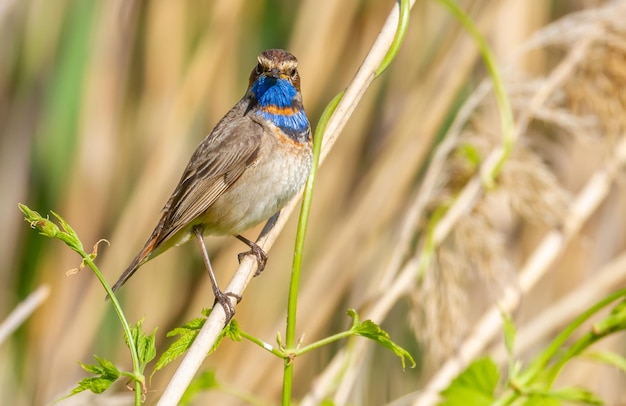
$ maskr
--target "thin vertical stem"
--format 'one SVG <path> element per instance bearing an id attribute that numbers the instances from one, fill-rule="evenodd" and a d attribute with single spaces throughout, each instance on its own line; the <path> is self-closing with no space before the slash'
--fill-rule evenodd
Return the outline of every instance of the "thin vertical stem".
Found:
<path id="1" fill-rule="evenodd" d="M 335 110 L 344 93 L 345 92 L 341 92 L 328 104 L 321 117 L 313 138 L 313 154 L 311 171 L 304 190 L 303 198 L 300 215 L 295 244 L 293 265 L 289 291 L 285 345 L 286 349 L 292 349 L 295 345 L 295 341 L 297 306 L 297 301 L 305 236 L 312 202 L 313 191 L 321 153 L 322 140 L 326 125 L 329 119 Z M 285 362 L 283 380 L 282 404 L 285 406 L 290 404 L 292 390 L 293 372 L 293 363 L 291 358 L 287 357 L 284 361 Z"/>

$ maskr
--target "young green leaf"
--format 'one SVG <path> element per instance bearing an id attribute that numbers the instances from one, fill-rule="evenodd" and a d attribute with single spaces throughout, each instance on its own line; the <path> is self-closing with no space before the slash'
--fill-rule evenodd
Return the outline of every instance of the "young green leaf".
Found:
<path id="1" fill-rule="evenodd" d="M 471 363 L 461 374 L 456 377 L 446 389 L 441 392 L 444 399 L 438 406 L 488 406 L 495 400 L 494 395 L 499 378 L 499 373 L 496 364 L 489 358 L 482 358 Z"/>
<path id="2" fill-rule="evenodd" d="M 110 385 L 118 379 L 121 373 L 113 363 L 107 360 L 94 355 L 94 358 L 97 360 L 98 364 L 86 364 L 80 363 L 81 367 L 86 371 L 97 376 L 84 378 L 79 382 L 77 387 L 72 390 L 69 396 L 72 396 L 85 390 L 89 390 L 94 393 L 99 394 L 103 392 L 110 387 Z"/>
<path id="3" fill-rule="evenodd" d="M 143 331 L 142 324 L 143 320 L 139 320 L 131 330 L 132 336 L 136 347 L 140 365 L 140 372 L 143 373 L 147 364 L 156 357 L 156 353 L 155 336 L 157 329 L 155 328 L 152 334 L 148 335 Z"/>
<path id="4" fill-rule="evenodd" d="M 562 406 L 562 402 L 557 399 L 552 398 L 544 396 L 530 396 L 521 404 L 524 406 Z"/>
<path id="5" fill-rule="evenodd" d="M 65 242 L 69 247 L 78 252 L 83 250 L 83 246 L 77 234 L 73 229 L 60 215 L 53 211 L 50 211 L 60 224 L 63 231 L 57 234 L 57 238 Z"/>
<path id="6" fill-rule="evenodd" d="M 593 352 L 588 352 L 583 355 L 583 357 L 615 367 L 619 368 L 622 372 L 626 373 L 626 358 L 616 353 L 608 351 L 595 351 Z"/>
<path id="7" fill-rule="evenodd" d="M 176 359 L 187 351 L 195 339 L 199 331 L 205 323 L 206 318 L 195 318 L 182 326 L 174 329 L 167 333 L 166 337 L 172 337 L 179 336 L 177 340 L 172 343 L 163 353 L 157 362 L 151 376 L 158 371 Z"/>
<path id="8" fill-rule="evenodd" d="M 171 337 L 180 336 L 161 356 L 157 362 L 151 377 L 157 371 L 161 369 L 176 359 L 187 351 L 195 339 L 199 331 L 203 326 L 206 320 L 206 317 L 199 317 L 188 322 L 181 327 L 176 328 L 167 333 L 166 337 Z M 230 338 L 234 341 L 241 341 L 238 324 L 232 319 L 229 324 L 223 329 L 210 352 L 213 352 L 219 345 L 221 341 L 225 336 Z M 202 314 L 207 317 L 210 313 L 210 309 L 203 309 Z"/>
<path id="9" fill-rule="evenodd" d="M 221 331 L 209 353 L 210 354 L 217 350 L 222 341 L 225 336 L 236 342 L 243 340 L 240 333 L 241 331 L 237 322 L 231 319 L 231 320 Z"/>
<path id="10" fill-rule="evenodd" d="M 574 402 L 589 405 L 604 405 L 603 401 L 590 391 L 584 389 L 572 387 L 564 387 L 541 394 L 545 403 L 546 398 L 550 398 L 559 401 Z"/>
<path id="11" fill-rule="evenodd" d="M 352 327 L 353 327 L 357 326 L 360 322 L 359 316 L 355 310 L 350 308 L 347 312 L 348 316 L 352 318 L 353 319 L 353 323 Z"/>
<path id="12" fill-rule="evenodd" d="M 241 334 L 241 330 L 236 320 L 232 319 L 223 329 L 218 340 L 211 351 L 212 352 L 218 347 L 219 342 L 222 338 L 226 337 L 230 339 L 235 342 L 240 342 L 243 338 Z"/>
<path id="13" fill-rule="evenodd" d="M 389 334 L 372 321 L 368 320 L 360 322 L 357 314 L 353 309 L 349 309 L 348 315 L 353 318 L 353 325 L 350 330 L 351 333 L 368 338 L 382 345 L 395 353 L 401 360 L 404 369 L 406 366 L 406 358 L 412 363 L 411 367 L 415 367 L 416 364 L 410 353 L 395 343 L 390 339 Z"/>

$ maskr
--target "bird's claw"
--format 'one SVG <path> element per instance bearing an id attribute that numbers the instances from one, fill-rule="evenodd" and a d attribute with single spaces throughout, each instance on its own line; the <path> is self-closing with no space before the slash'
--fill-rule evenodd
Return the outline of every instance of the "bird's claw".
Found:
<path id="1" fill-rule="evenodd" d="M 229 297 L 235 298 L 236 302 L 239 303 L 242 298 L 241 296 L 232 292 L 226 292 L 217 291 L 215 294 L 215 300 L 214 304 L 220 304 L 224 310 L 226 316 L 225 325 L 229 323 L 232 318 L 235 314 L 235 308 L 231 301 Z"/>
<path id="2" fill-rule="evenodd" d="M 238 254 L 238 260 L 240 264 L 245 257 L 245 256 L 249 255 L 253 255 L 257 262 L 257 269 L 254 276 L 257 276 L 264 270 L 268 257 L 264 250 L 257 245 L 251 245 L 251 250 L 244 252 Z"/>

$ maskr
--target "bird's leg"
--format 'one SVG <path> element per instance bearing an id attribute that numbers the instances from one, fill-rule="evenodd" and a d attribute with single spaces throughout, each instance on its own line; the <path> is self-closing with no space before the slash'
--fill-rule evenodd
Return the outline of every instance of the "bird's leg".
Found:
<path id="1" fill-rule="evenodd" d="M 238 253 L 238 259 L 240 263 L 246 255 L 254 255 L 256 259 L 257 263 L 257 269 L 254 276 L 258 276 L 262 272 L 265 267 L 268 258 L 267 255 L 263 249 L 255 243 L 240 235 L 236 235 L 236 238 L 243 242 L 250 247 L 250 250 L 242 253 Z"/>
<path id="2" fill-rule="evenodd" d="M 203 238 L 203 229 L 200 227 L 194 227 L 193 231 L 200 249 L 202 253 L 205 266 L 209 274 L 215 299 L 214 306 L 217 302 L 223 307 L 226 317 L 225 325 L 229 323 L 235 313 L 235 308 L 229 297 L 235 298 L 238 304 L 241 300 L 241 296 L 231 292 L 222 292 L 219 288 L 215 275 L 212 268 Z"/>
<path id="3" fill-rule="evenodd" d="M 277 211 L 273 216 L 268 219 L 257 239 L 257 241 L 261 238 L 263 237 L 271 231 L 274 227 L 281 213 L 281 211 Z"/>

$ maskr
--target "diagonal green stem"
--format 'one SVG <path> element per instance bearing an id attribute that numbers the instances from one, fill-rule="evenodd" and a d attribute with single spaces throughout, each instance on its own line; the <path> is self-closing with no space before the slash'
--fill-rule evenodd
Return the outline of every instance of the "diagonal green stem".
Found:
<path id="1" fill-rule="evenodd" d="M 515 380 L 514 385 L 517 388 L 525 388 L 535 383 L 541 376 L 545 376 L 545 380 L 550 388 L 565 363 L 591 345 L 605 336 L 588 333 L 574 343 L 570 349 L 560 356 L 554 365 L 549 366 L 550 362 L 561 352 L 564 345 L 571 337 L 575 331 L 585 323 L 594 315 L 618 299 L 626 297 L 626 289 L 622 289 L 604 298 L 588 309 L 571 322 L 549 345 L 542 353 L 537 356 L 524 373 L 520 374 Z M 516 390 L 509 389 L 502 396 L 493 403 L 494 406 L 499 406 L 510 405 L 523 394 Z"/>
<path id="2" fill-rule="evenodd" d="M 527 373 L 519 379 L 525 384 L 530 383 L 544 371 L 551 359 L 559 352 L 561 348 L 578 328 L 595 314 L 619 298 L 626 296 L 626 289 L 622 289 L 604 298 L 579 316 L 562 331 L 536 359 L 529 367 Z"/>
<path id="3" fill-rule="evenodd" d="M 458 5 L 454 0 L 438 0 L 451 12 L 470 34 L 477 46 L 494 85 L 494 90 L 496 101 L 500 114 L 503 153 L 493 170 L 491 174 L 486 174 L 485 184 L 489 187 L 493 185 L 493 179 L 497 177 L 503 165 L 509 157 L 513 147 L 515 140 L 512 109 L 508 100 L 504 86 L 504 82 L 495 62 L 495 58 L 487 42 L 477 27 L 472 20 Z"/>

